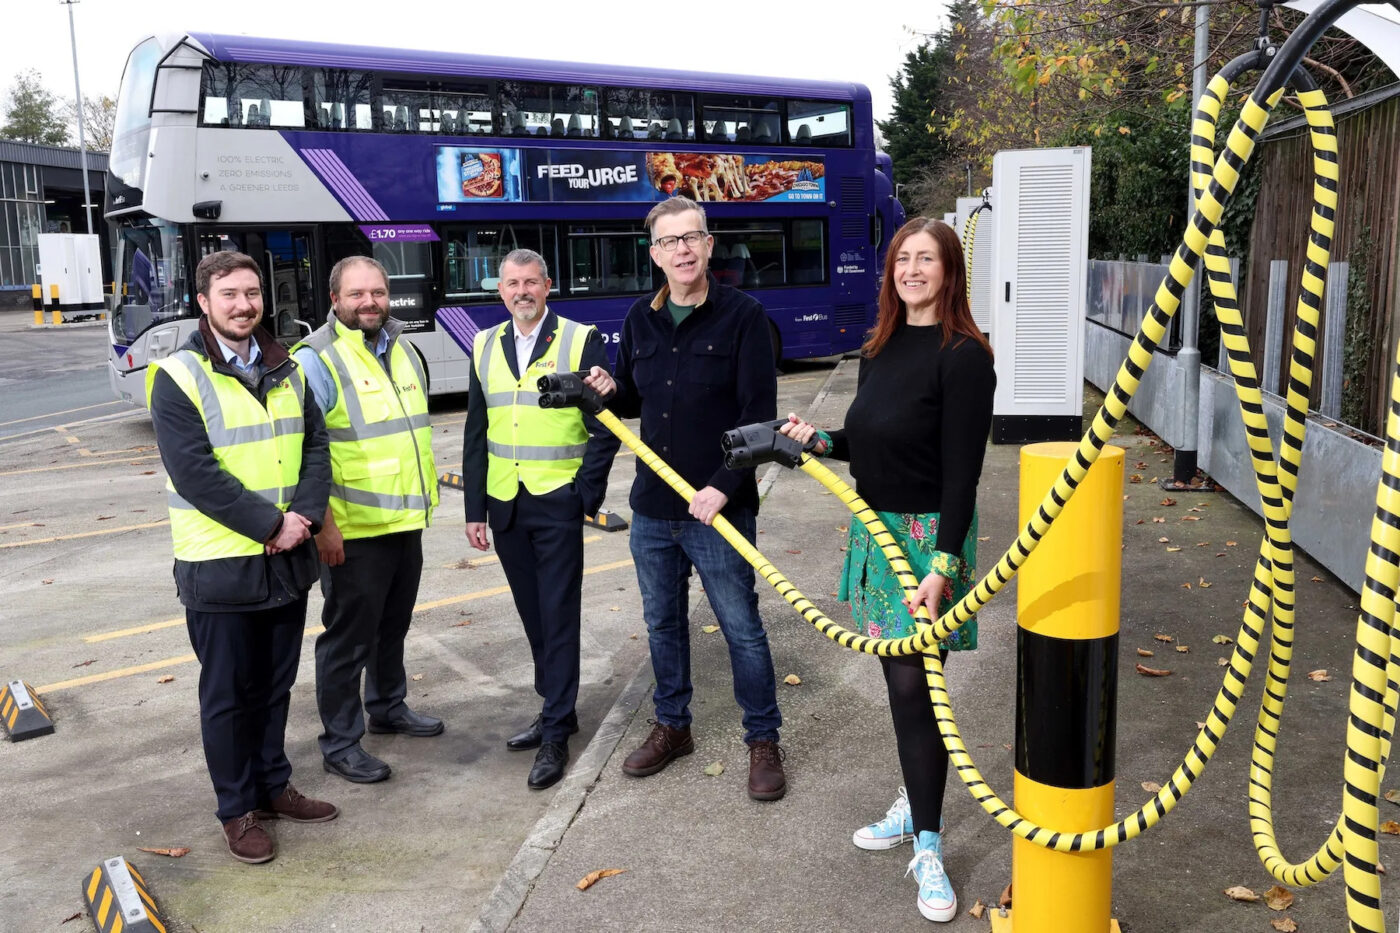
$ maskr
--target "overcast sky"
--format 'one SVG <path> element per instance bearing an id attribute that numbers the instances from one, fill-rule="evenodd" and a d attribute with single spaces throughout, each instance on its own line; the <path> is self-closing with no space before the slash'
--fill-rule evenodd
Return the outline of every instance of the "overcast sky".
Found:
<path id="1" fill-rule="evenodd" d="M 205 0 L 83 0 L 74 7 L 83 95 L 116 94 L 127 53 L 140 39 L 157 32 L 203 31 L 562 60 L 859 82 L 871 88 L 876 119 L 887 119 L 891 104 L 889 81 L 909 51 L 944 24 L 945 4 L 939 0 L 921 4 L 875 0 L 838 5 L 813 3 L 695 2 L 648 3 L 545 0 L 468 3 L 439 0 L 377 0 L 373 4 L 316 0 L 238 0 L 213 4 Z M 12 86 L 16 74 L 34 67 L 52 91 L 69 99 L 74 92 L 67 8 L 57 0 L 6 0 L 4 17 L 9 27 L 5 55 L 0 60 L 0 93 Z"/>

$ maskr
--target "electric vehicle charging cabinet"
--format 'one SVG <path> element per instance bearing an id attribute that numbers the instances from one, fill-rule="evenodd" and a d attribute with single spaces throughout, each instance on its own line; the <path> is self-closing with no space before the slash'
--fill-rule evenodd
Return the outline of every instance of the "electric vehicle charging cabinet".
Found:
<path id="1" fill-rule="evenodd" d="M 60 306 L 65 313 L 101 311 L 104 307 L 100 245 L 96 234 L 81 234 L 45 233 L 37 236 L 40 262 L 40 280 L 45 301 L 50 299 L 52 285 L 58 285 Z"/>
<path id="2" fill-rule="evenodd" d="M 956 212 L 951 212 L 943 214 L 942 221 L 957 230 L 957 216 Z"/>
<path id="3" fill-rule="evenodd" d="M 974 322 L 990 341 L 992 329 L 991 297 L 991 266 L 995 240 L 995 221 L 991 207 L 978 214 L 971 265 L 967 271 L 970 281 L 970 308 Z M 961 197 L 957 199 L 957 213 L 955 229 L 960 238 L 964 235 L 968 218 L 984 204 L 984 198 L 979 197 Z M 990 188 L 985 204 L 991 202 Z"/>
<path id="4" fill-rule="evenodd" d="M 1090 147 L 1000 151 L 994 156 L 993 173 L 995 192 L 991 278 L 991 335 L 997 379 L 992 430 L 992 442 L 1018 444 L 1057 440 L 1077 440 L 1082 433 L 1086 269 L 1091 151 Z"/>

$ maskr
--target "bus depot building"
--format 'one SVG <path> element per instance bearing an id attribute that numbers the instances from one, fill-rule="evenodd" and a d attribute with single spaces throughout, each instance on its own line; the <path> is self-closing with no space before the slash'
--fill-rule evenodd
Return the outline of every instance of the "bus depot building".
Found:
<path id="1" fill-rule="evenodd" d="M 84 189 L 81 156 L 78 149 L 0 139 L 0 310 L 31 308 L 31 287 L 39 281 L 38 235 L 42 233 L 89 233 L 83 205 Z M 103 216 L 104 190 L 108 161 L 106 152 L 87 153 L 88 181 L 91 191 L 93 230 L 100 238 L 104 268 L 103 281 L 110 281 L 110 236 Z"/>

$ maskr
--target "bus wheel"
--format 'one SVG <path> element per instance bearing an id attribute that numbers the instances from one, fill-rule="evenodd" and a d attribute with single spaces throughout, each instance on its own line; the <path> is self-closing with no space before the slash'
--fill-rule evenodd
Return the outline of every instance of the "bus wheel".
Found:
<path id="1" fill-rule="evenodd" d="M 782 340 L 780 333 L 776 324 L 770 319 L 769 323 L 774 355 L 775 370 L 781 371 L 783 367 Z"/>

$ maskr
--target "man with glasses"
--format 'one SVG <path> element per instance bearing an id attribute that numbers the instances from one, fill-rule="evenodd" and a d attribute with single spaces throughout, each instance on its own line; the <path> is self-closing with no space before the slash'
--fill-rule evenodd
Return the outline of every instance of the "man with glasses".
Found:
<path id="1" fill-rule="evenodd" d="M 689 705 L 692 695 L 688 617 L 689 576 L 694 566 L 728 644 L 736 700 L 741 707 L 750 759 L 748 794 L 755 800 L 779 800 L 787 790 L 778 735 L 781 722 L 768 639 L 759 615 L 752 568 L 711 526 L 721 513 L 752 543 L 759 501 L 754 469 L 731 471 L 724 467 L 719 438 L 734 426 L 775 419 L 776 383 L 770 326 L 762 305 L 741 291 L 718 283 L 708 268 L 713 243 L 702 207 L 685 197 L 675 197 L 658 203 L 646 217 L 653 260 L 668 282 L 655 296 L 640 298 L 629 311 L 622 328 L 615 371 L 618 395 L 612 406 L 622 417 L 641 417 L 641 439 L 699 491 L 689 506 L 639 459 L 630 501 L 634 513 L 630 541 L 639 580 L 655 678 L 655 725 L 645 742 L 624 761 L 623 772 L 638 777 L 654 774 L 694 749 Z"/>

